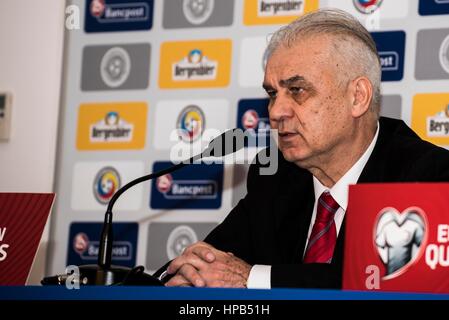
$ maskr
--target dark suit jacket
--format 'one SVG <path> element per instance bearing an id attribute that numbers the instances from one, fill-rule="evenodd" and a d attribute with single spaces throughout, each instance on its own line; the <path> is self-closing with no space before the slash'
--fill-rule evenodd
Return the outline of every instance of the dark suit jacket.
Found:
<path id="1" fill-rule="evenodd" d="M 296 287 L 341 288 L 344 233 L 344 222 L 338 237 L 332 264 L 302 264 L 302 259 L 314 205 L 314 192 L 312 174 L 285 160 L 280 153 L 278 172 L 270 176 L 259 176 L 258 165 L 252 165 L 249 170 L 247 184 L 248 193 L 229 214 L 224 221 L 211 232 L 204 240 L 219 249 L 232 252 L 237 256 L 251 264 L 264 264 L 272 266 L 271 277 L 271 287 Z M 385 118 L 381 118 L 379 136 L 374 149 L 357 183 L 370 182 L 426 182 L 449 181 L 449 152 L 422 140 L 402 121 Z"/>

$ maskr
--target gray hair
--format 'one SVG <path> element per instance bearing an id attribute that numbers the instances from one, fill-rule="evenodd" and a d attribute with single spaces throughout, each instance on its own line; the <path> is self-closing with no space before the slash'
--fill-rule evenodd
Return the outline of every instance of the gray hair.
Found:
<path id="1" fill-rule="evenodd" d="M 356 18 L 342 10 L 334 9 L 321 9 L 316 11 L 309 13 L 297 19 L 288 25 L 278 30 L 272 35 L 265 53 L 265 58 L 268 59 L 280 46 L 291 47 L 299 40 L 306 37 L 321 34 L 326 34 L 338 37 L 338 42 L 334 42 L 334 48 L 341 56 L 345 56 L 348 62 L 348 72 L 347 77 L 352 77 L 348 81 L 358 76 L 366 76 L 370 81 L 373 87 L 373 96 L 370 109 L 379 117 L 381 95 L 380 91 L 381 75 L 381 67 L 376 45 L 371 35 L 367 30 Z M 344 46 L 343 51 L 340 46 Z"/>

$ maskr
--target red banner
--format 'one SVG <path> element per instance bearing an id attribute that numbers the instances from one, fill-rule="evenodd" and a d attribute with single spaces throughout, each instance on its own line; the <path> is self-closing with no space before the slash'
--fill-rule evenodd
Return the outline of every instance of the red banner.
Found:
<path id="1" fill-rule="evenodd" d="M 0 193 L 0 285 L 24 285 L 26 281 L 39 245 L 42 234 L 54 200 L 55 194 L 12 193 Z"/>
<path id="2" fill-rule="evenodd" d="M 418 292 L 449 293 L 449 183 L 391 183 L 389 184 L 363 184 L 350 186 L 349 193 L 349 202 L 346 219 L 345 258 L 344 262 L 343 289 L 352 290 L 366 290 Z"/>

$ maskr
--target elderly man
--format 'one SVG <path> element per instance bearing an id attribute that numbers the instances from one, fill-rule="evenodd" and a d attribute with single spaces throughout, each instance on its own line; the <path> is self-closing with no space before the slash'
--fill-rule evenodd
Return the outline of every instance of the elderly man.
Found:
<path id="1" fill-rule="evenodd" d="M 192 286 L 267 288 L 276 287 L 303 287 L 340 288 L 343 261 L 344 219 L 348 198 L 348 185 L 365 182 L 449 181 L 449 152 L 422 140 L 401 121 L 379 117 L 381 68 L 375 44 L 368 31 L 352 16 L 337 10 L 320 10 L 301 17 L 273 35 L 267 50 L 268 57 L 263 86 L 270 98 L 269 111 L 271 127 L 279 131 L 280 166 L 276 174 L 268 176 L 259 175 L 258 165 L 252 165 L 248 175 L 247 194 L 220 225 L 208 235 L 206 239 L 187 248 L 182 255 L 171 262 L 165 273 L 168 286 Z"/>

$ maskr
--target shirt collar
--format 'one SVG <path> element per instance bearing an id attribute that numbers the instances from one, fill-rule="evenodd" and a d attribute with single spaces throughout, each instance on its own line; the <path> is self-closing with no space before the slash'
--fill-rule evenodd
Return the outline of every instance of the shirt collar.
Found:
<path id="1" fill-rule="evenodd" d="M 316 201 L 320 197 L 323 192 L 329 191 L 331 195 L 344 211 L 346 211 L 348 202 L 348 195 L 349 185 L 356 184 L 363 170 L 370 157 L 375 145 L 377 141 L 379 130 L 379 121 L 377 124 L 377 129 L 374 137 L 372 141 L 364 153 L 359 159 L 335 184 L 332 188 L 328 188 L 321 184 L 321 183 L 317 178 L 313 177 L 315 197 Z"/>

